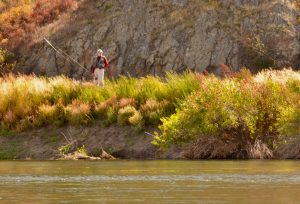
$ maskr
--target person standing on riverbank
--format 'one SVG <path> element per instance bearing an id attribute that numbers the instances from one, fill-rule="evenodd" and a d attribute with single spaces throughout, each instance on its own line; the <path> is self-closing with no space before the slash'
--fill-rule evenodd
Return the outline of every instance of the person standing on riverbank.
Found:
<path id="1" fill-rule="evenodd" d="M 107 59 L 103 54 L 103 51 L 100 49 L 98 49 L 97 52 L 97 56 L 93 63 L 91 67 L 91 71 L 93 75 L 93 80 L 95 84 L 96 82 L 98 86 L 104 86 L 104 77 L 105 69 L 107 69 L 109 65 Z M 97 77 L 97 82 L 96 80 Z"/>

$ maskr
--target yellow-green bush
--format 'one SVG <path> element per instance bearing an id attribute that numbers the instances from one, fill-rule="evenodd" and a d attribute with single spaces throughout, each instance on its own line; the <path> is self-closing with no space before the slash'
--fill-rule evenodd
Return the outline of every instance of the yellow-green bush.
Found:
<path id="1" fill-rule="evenodd" d="M 245 142 L 253 143 L 258 140 L 268 144 L 272 149 L 277 141 L 282 140 L 284 125 L 290 123 L 291 118 L 300 117 L 293 114 L 298 111 L 297 101 L 300 101 L 300 95 L 292 91 L 289 87 L 286 82 L 292 79 L 298 81 L 299 73 L 287 70 L 276 72 L 266 71 L 259 74 L 250 81 L 248 76 L 246 80 L 239 78 L 229 78 L 222 80 L 212 76 L 201 79 L 200 88 L 186 99 L 174 114 L 169 117 L 163 118 L 161 128 L 162 134 L 156 134 L 154 144 L 164 147 L 173 144 L 191 143 L 201 137 L 210 136 L 225 138 L 229 135 L 232 138 L 236 137 Z"/>

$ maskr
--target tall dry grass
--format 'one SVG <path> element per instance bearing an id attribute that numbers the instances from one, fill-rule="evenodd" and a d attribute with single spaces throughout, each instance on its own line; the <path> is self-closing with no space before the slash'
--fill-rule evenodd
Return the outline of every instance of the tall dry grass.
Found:
<path id="1" fill-rule="evenodd" d="M 50 78 L 20 75 L 16 76 L 12 75 L 6 75 L 0 79 L 0 116 L 2 128 L 17 129 L 21 131 L 27 127 L 43 126 L 52 124 L 57 125 L 63 125 L 67 123 L 78 125 L 88 124 L 98 118 L 106 120 L 106 124 L 114 123 L 118 121 L 118 115 L 122 115 L 130 107 L 135 110 L 133 116 L 128 123 L 119 122 L 122 124 L 130 124 L 134 125 L 149 124 L 159 124 L 160 118 L 172 114 L 184 98 L 199 87 L 199 83 L 193 73 L 186 73 L 182 75 L 170 74 L 164 79 L 157 77 L 150 76 L 138 79 L 137 78 L 123 77 L 116 80 L 106 82 L 106 87 L 102 88 L 90 83 L 80 83 L 63 76 Z"/>
<path id="2" fill-rule="evenodd" d="M 231 134 L 251 143 L 256 144 L 259 139 L 271 147 L 275 147 L 278 141 L 282 141 L 288 136 L 298 135 L 300 123 L 300 83 L 299 72 L 286 69 L 279 71 L 266 70 L 254 76 L 245 69 L 231 77 L 220 79 L 211 75 L 205 76 L 189 72 L 180 75 L 173 73 L 168 73 L 166 78 L 149 76 L 141 78 L 122 77 L 118 79 L 106 82 L 106 86 L 102 88 L 87 82 L 83 83 L 61 76 L 51 78 L 20 75 L 6 75 L 0 79 L 0 133 L 8 130 L 23 131 L 30 128 L 52 125 L 61 126 L 66 124 L 77 125 L 88 125 L 97 120 L 102 120 L 104 125 L 116 123 L 120 125 L 131 125 L 140 128 L 146 125 L 159 125 L 162 133 L 156 135 L 155 144 L 162 146 L 186 143 L 198 140 L 200 136 L 206 135 L 218 137 L 226 137 Z"/>

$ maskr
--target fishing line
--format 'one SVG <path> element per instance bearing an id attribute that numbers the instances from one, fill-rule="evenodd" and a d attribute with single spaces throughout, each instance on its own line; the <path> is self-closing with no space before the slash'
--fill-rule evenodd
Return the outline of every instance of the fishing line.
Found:
<path id="1" fill-rule="evenodd" d="M 80 67 L 81 68 L 87 71 L 89 71 L 88 69 L 83 66 L 75 60 L 65 52 L 59 48 L 54 46 L 51 42 L 44 37 L 44 39 L 47 43 L 48 44 L 59 54 L 65 59 L 70 62 L 73 63 L 74 63 Z"/>

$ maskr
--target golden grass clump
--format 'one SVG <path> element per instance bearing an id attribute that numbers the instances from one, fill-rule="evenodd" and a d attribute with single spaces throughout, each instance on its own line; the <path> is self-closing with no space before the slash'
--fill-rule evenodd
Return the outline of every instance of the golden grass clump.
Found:
<path id="1" fill-rule="evenodd" d="M 91 109 L 89 104 L 83 103 L 82 102 L 78 100 L 75 100 L 65 108 L 66 112 L 66 117 L 69 122 L 74 125 L 85 125 L 89 124 L 93 120 L 90 113 Z"/>
<path id="2" fill-rule="evenodd" d="M 264 70 L 255 75 L 254 80 L 259 83 L 264 83 L 271 80 L 272 81 L 277 83 L 284 84 L 288 82 L 289 80 L 293 80 L 300 81 L 300 72 L 294 71 L 291 69 L 286 69 L 286 68 L 282 70 Z"/>
<path id="3" fill-rule="evenodd" d="M 14 124 L 16 122 L 16 118 L 15 114 L 12 110 L 8 110 L 3 116 L 3 122 L 6 124 Z"/>
<path id="4" fill-rule="evenodd" d="M 156 124 L 160 123 L 160 119 L 168 114 L 168 107 L 170 104 L 167 100 L 159 101 L 152 99 L 148 99 L 140 108 L 140 110 L 144 118 L 146 124 Z"/>
<path id="5" fill-rule="evenodd" d="M 43 104 L 39 107 L 39 114 L 40 118 L 43 122 L 48 123 L 54 121 L 56 116 L 57 110 L 56 106 L 55 105 L 51 105 Z"/>
<path id="6" fill-rule="evenodd" d="M 144 112 L 149 112 L 154 111 L 158 109 L 162 109 L 166 107 L 169 103 L 169 102 L 165 100 L 161 101 L 159 101 L 152 99 L 150 99 L 146 101 L 146 103 L 141 106 L 141 111 Z"/>
<path id="7" fill-rule="evenodd" d="M 126 106 L 118 111 L 118 123 L 122 125 L 131 125 L 129 124 L 136 126 L 141 125 L 143 121 L 143 117 L 142 117 L 141 113 L 132 106 Z"/>
<path id="8" fill-rule="evenodd" d="M 108 107 L 106 103 L 104 102 L 99 103 L 101 104 L 95 104 L 94 109 L 94 113 L 97 117 L 103 115 L 101 114 L 105 114 Z"/>
<path id="9" fill-rule="evenodd" d="M 137 101 L 133 98 L 123 98 L 119 100 L 118 106 L 119 108 L 123 108 L 127 106 L 131 106 L 136 107 L 137 103 Z"/>

